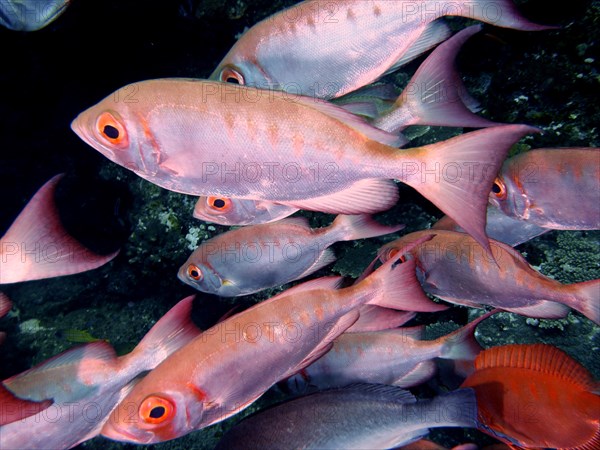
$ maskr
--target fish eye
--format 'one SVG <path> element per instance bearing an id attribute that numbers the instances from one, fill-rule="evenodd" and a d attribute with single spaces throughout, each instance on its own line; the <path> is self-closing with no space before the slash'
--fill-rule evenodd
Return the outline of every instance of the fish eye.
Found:
<path id="1" fill-rule="evenodd" d="M 397 248 L 392 248 L 388 250 L 387 255 L 386 261 L 394 258 L 401 251 Z M 407 256 L 403 255 L 398 259 L 397 263 L 402 263 L 406 262 L 406 257 Z"/>
<path id="2" fill-rule="evenodd" d="M 128 137 L 125 129 L 120 120 L 115 117 L 111 112 L 106 111 L 98 117 L 96 125 L 98 133 L 107 141 L 111 144 L 118 147 L 123 148 L 128 147 Z"/>
<path id="3" fill-rule="evenodd" d="M 194 264 L 190 264 L 187 269 L 187 273 L 188 277 L 196 281 L 200 281 L 203 279 L 203 275 L 201 270 L 195 265 Z"/>
<path id="4" fill-rule="evenodd" d="M 507 194 L 505 185 L 501 178 L 497 177 L 494 181 L 494 183 L 492 187 L 492 191 L 495 197 L 501 200 L 506 198 Z"/>
<path id="5" fill-rule="evenodd" d="M 140 418 L 147 424 L 159 424 L 173 417 L 176 410 L 175 405 L 170 401 L 162 397 L 155 395 L 150 395 L 144 400 L 140 406 L 139 411 Z"/>
<path id="6" fill-rule="evenodd" d="M 226 211 L 230 209 L 231 205 L 231 200 L 227 198 L 217 197 L 209 197 L 208 199 L 208 203 L 210 207 L 216 210 L 221 211 Z"/>
<path id="7" fill-rule="evenodd" d="M 244 77 L 236 70 L 230 67 L 226 67 L 221 71 L 220 78 L 221 81 L 229 83 L 243 85 L 245 84 Z"/>

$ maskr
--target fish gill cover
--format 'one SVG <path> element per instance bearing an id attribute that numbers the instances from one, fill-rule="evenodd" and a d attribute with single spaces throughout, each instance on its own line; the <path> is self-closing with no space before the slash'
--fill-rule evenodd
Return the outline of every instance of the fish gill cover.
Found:
<path id="1" fill-rule="evenodd" d="M 108 253 L 122 247 L 117 259 L 99 269 L 74 276 L 1 286 L 14 303 L 13 312 L 1 323 L 8 336 L 2 347 L 1 379 L 16 374 L 72 346 L 62 330 L 77 329 L 111 342 L 120 355 L 131 350 L 156 320 L 192 290 L 176 280 L 177 270 L 194 247 L 202 241 L 228 229 L 193 219 L 192 213 L 196 199 L 159 188 L 111 162 L 81 142 L 68 126 L 78 113 L 120 87 L 139 80 L 166 77 L 207 77 L 245 28 L 295 2 L 254 0 L 73 1 L 61 17 L 40 31 L 29 33 L 0 29 L 2 55 L 0 117 L 0 190 L 2 201 L 0 228 L 4 232 L 34 192 L 56 173 L 68 173 L 58 192 L 59 209 L 68 230 L 95 251 Z M 532 124 L 541 128 L 544 134 L 523 138 L 513 151 L 545 147 L 600 147 L 599 67 L 600 3 L 592 1 L 550 2 L 539 0 L 523 0 L 516 3 L 525 16 L 536 23 L 559 24 L 560 29 L 535 33 L 489 27 L 469 41 L 458 59 L 469 92 L 482 103 L 481 115 L 496 122 Z M 479 326 L 478 339 L 486 347 L 505 344 L 542 342 L 560 346 L 600 378 L 600 329 L 580 314 L 571 313 L 567 318 L 553 321 L 533 319 L 511 314 L 499 314 Z M 600 278 L 599 231 L 553 231 L 518 247 L 533 266 L 567 284 Z M 406 233 L 429 227 L 442 213 L 412 190 L 403 186 L 399 204 L 377 217 L 384 224 L 406 223 Z M 359 275 L 387 238 L 335 244 L 337 262 L 314 275 Z M 281 291 L 281 287 L 235 301 L 200 294 L 196 307 L 198 324 L 205 329 L 238 303 L 247 306 Z M 236 418 L 155 448 L 210 449 Z M 430 334 L 443 335 L 446 323 L 466 324 L 468 310 L 455 307 L 434 316 L 422 315 Z M 467 442 L 488 443 L 492 440 L 477 431 L 454 429 L 432 432 L 431 437 L 448 446 Z M 436 142 L 457 134 L 459 130 L 421 127 L 408 132 L 412 146 Z M 385 78 L 399 88 L 406 84 L 424 57 Z M 122 449 L 132 446 L 95 438 L 81 448 Z M 313 227 L 327 225 L 332 218 L 320 213 L 303 212 Z M 446 381 L 438 378 L 413 392 L 428 396 Z M 247 412 L 273 402 L 279 396 L 271 391 Z M 471 21 L 456 18 L 448 21 L 455 31 Z"/>

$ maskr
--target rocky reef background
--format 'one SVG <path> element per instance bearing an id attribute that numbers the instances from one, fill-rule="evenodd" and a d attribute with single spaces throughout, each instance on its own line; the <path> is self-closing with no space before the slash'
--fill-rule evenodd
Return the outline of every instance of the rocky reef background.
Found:
<path id="1" fill-rule="evenodd" d="M 159 317 L 193 290 L 177 280 L 176 271 L 198 243 L 227 229 L 191 218 L 195 198 L 160 189 L 112 163 L 81 141 L 68 126 L 78 113 L 127 83 L 158 77 L 207 77 L 244 29 L 276 11 L 295 3 L 289 0 L 75 1 L 61 18 L 40 32 L 22 33 L 0 29 L 2 55 L 0 115 L 0 231 L 5 231 L 27 201 L 44 182 L 61 171 L 68 174 L 59 189 L 59 205 L 66 227 L 91 248 L 104 253 L 121 247 L 118 258 L 98 270 L 72 276 L 0 287 L 16 304 L 9 316 L 0 321 L 0 329 L 9 334 L 2 348 L 1 379 L 17 373 L 66 349 L 89 336 L 110 341 L 120 354 L 130 351 Z M 525 0 L 517 2 L 525 16 L 536 22 L 560 25 L 560 29 L 531 33 L 487 27 L 466 45 L 458 60 L 469 90 L 483 105 L 482 115 L 499 122 L 524 123 L 539 126 L 544 133 L 523 139 L 513 151 L 543 147 L 600 146 L 600 105 L 600 2 L 579 0 L 564 2 Z M 512 343 L 546 342 L 564 349 L 600 378 L 600 329 L 578 313 L 571 313 L 567 319 L 552 321 L 529 319 L 512 314 L 498 314 L 479 326 L 477 337 L 484 347 Z M 519 247 L 532 266 L 563 283 L 600 278 L 599 232 L 551 232 Z M 431 226 L 442 214 L 415 192 L 403 186 L 399 205 L 377 217 L 384 223 L 406 223 L 406 233 Z M 357 277 L 380 245 L 394 238 L 335 244 L 338 262 L 314 275 L 339 274 Z M 233 300 L 198 294 L 194 308 L 197 325 L 206 329 L 235 304 L 246 307 L 282 289 Z M 438 314 L 420 315 L 415 323 L 426 323 L 431 338 L 444 334 L 477 315 L 475 310 L 456 307 Z M 150 447 L 209 449 L 238 417 L 175 441 Z M 447 446 L 465 442 L 492 442 L 488 437 L 473 431 L 450 430 L 432 433 L 432 437 Z M 461 131 L 432 127 L 411 130 L 414 146 L 443 139 Z M 386 79 L 402 87 L 418 67 L 422 57 Z M 453 384 L 441 376 L 413 392 L 426 396 Z M 98 438 L 83 444 L 81 448 L 123 449 L 135 447 Z M 304 213 L 315 227 L 328 224 L 333 217 L 315 213 Z M 245 412 L 250 412 L 279 398 L 278 394 L 271 392 Z M 472 22 L 454 17 L 448 21 L 456 30 Z"/>

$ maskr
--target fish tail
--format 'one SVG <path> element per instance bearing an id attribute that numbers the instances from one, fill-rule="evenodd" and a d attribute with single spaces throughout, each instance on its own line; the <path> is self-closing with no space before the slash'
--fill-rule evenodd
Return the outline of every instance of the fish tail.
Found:
<path id="1" fill-rule="evenodd" d="M 442 344 L 442 350 L 440 358 L 445 359 L 450 359 L 462 363 L 456 367 L 460 367 L 461 375 L 467 376 L 473 370 L 473 366 L 472 362 L 482 349 L 482 348 L 475 338 L 475 329 L 481 322 L 501 310 L 494 310 L 483 315 L 457 330 L 441 338 Z"/>
<path id="2" fill-rule="evenodd" d="M 137 361 L 142 361 L 145 366 L 142 370 L 152 370 L 163 360 L 170 354 L 184 345 L 200 334 L 201 332 L 191 320 L 191 314 L 194 296 L 189 296 L 179 302 L 164 315 L 149 331 L 131 353 L 123 357 L 129 359 L 133 358 Z"/>
<path id="3" fill-rule="evenodd" d="M 367 304 L 375 305 L 398 310 L 409 311 L 429 312 L 447 309 L 447 307 L 434 302 L 426 296 L 416 276 L 416 264 L 414 258 L 401 261 L 406 253 L 399 253 L 353 287 L 360 289 L 365 285 L 370 285 L 378 293 Z"/>
<path id="4" fill-rule="evenodd" d="M 338 215 L 332 224 L 330 228 L 338 238 L 336 240 L 346 241 L 369 238 L 388 234 L 396 232 L 405 227 L 405 225 L 387 226 L 382 225 L 377 222 L 369 215 Z"/>
<path id="5" fill-rule="evenodd" d="M 468 94 L 460 76 L 456 69 L 455 59 L 463 44 L 473 35 L 481 30 L 481 25 L 476 25 L 464 29 L 442 44 L 425 60 L 396 101 L 392 109 L 374 121 L 373 126 L 395 134 L 408 125 L 428 125 L 477 128 L 493 126 L 499 124 L 478 116 L 472 113 L 479 110 L 479 103 Z"/>
<path id="6" fill-rule="evenodd" d="M 443 15 L 453 16 L 453 15 L 471 18 L 477 20 L 499 27 L 515 29 L 525 31 L 536 31 L 560 28 L 555 26 L 542 25 L 531 22 L 521 15 L 512 0 L 458 0 L 460 1 L 450 3 L 443 13 Z"/>
<path id="7" fill-rule="evenodd" d="M 449 216 L 491 254 L 490 245 L 485 232 L 488 197 L 495 178 L 511 146 L 524 136 L 540 130 L 526 125 L 504 125 L 479 130 L 423 147 L 396 152 L 397 158 L 401 160 L 400 174 L 394 177 L 414 188 Z"/>
<path id="8" fill-rule="evenodd" d="M 597 324 L 600 325 L 600 279 L 577 283 L 567 286 L 575 291 L 574 300 L 568 302 L 567 305 L 578 311 Z"/>
<path id="9" fill-rule="evenodd" d="M 462 388 L 454 391 L 439 395 L 430 400 L 425 400 L 417 402 L 415 406 L 417 409 L 421 409 L 422 413 L 428 418 L 427 423 L 428 427 L 432 428 L 443 427 L 463 427 L 476 428 L 478 423 L 477 419 L 478 415 L 476 398 L 474 389 L 469 388 Z"/>
<path id="10" fill-rule="evenodd" d="M 31 199 L 2 238 L 3 259 L 0 263 L 0 284 L 33 280 L 74 274 L 94 269 L 103 265 L 115 257 L 118 251 L 108 255 L 99 255 L 89 250 L 72 237 L 68 233 L 61 223 L 58 210 L 54 199 L 56 188 L 63 174 L 54 177 L 44 184 Z M 38 249 L 51 249 L 48 251 L 42 251 Z"/>

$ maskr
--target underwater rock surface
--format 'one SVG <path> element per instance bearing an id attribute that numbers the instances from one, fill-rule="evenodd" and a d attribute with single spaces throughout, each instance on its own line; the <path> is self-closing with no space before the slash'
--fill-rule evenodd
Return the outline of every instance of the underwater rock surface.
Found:
<path id="1" fill-rule="evenodd" d="M 228 229 L 193 219 L 194 198 L 160 189 L 111 162 L 83 143 L 68 127 L 78 113 L 126 83 L 157 77 L 207 77 L 244 29 L 295 1 L 234 0 L 126 1 L 85 2 L 75 0 L 65 14 L 40 32 L 24 33 L 0 29 L 0 40 L 4 55 L 1 76 L 3 94 L 0 103 L 0 191 L 3 201 L 0 213 L 0 229 L 4 232 L 33 193 L 57 172 L 68 174 L 59 189 L 59 205 L 67 228 L 92 249 L 107 253 L 121 246 L 121 253 L 110 263 L 94 271 L 66 277 L 2 286 L 15 305 L 11 313 L 0 321 L 0 329 L 8 334 L 2 348 L 1 378 L 8 377 L 75 345 L 79 339 L 107 339 L 120 354 L 130 351 L 158 318 L 179 300 L 195 292 L 177 279 L 177 270 L 198 243 Z M 489 27 L 465 45 L 458 64 L 471 94 L 482 103 L 482 115 L 497 122 L 524 123 L 540 127 L 544 133 L 523 139 L 514 151 L 544 147 L 600 146 L 600 107 L 597 100 L 600 89 L 600 3 L 593 1 L 549 2 L 541 0 L 517 1 L 525 17 L 541 23 L 558 24 L 560 29 L 531 33 Z M 600 379 L 600 328 L 576 312 L 558 321 L 531 319 L 502 312 L 480 325 L 477 336 L 483 347 L 513 343 L 549 343 L 567 351 Z M 600 232 L 554 231 L 518 247 L 534 268 L 567 284 L 600 277 Z M 377 217 L 384 224 L 406 223 L 405 233 L 430 227 L 442 214 L 416 193 L 402 185 L 400 203 Z M 394 235 L 364 241 L 334 244 L 337 262 L 313 275 L 338 274 L 357 277 L 381 245 L 394 239 Z M 280 398 L 276 392 L 270 392 L 239 416 L 172 442 L 147 447 L 166 449 L 211 449 L 227 427 L 244 416 Z M 198 293 L 194 308 L 196 324 L 206 329 L 236 304 L 246 307 L 281 291 L 282 287 L 239 299 L 225 299 Z M 477 310 L 455 307 L 441 313 L 420 315 L 415 323 L 426 323 L 432 339 L 472 319 Z M 465 442 L 488 443 L 492 440 L 475 430 L 432 431 L 431 438 L 448 446 Z M 412 131 L 411 147 L 444 139 L 461 131 L 431 127 Z M 424 58 L 420 58 L 386 79 L 401 88 Z M 144 448 L 97 438 L 79 446 L 88 449 Z M 412 392 L 428 397 L 446 383 L 440 376 Z M 330 224 L 333 216 L 302 211 L 314 227 Z M 450 18 L 451 27 L 456 31 L 472 21 Z"/>

